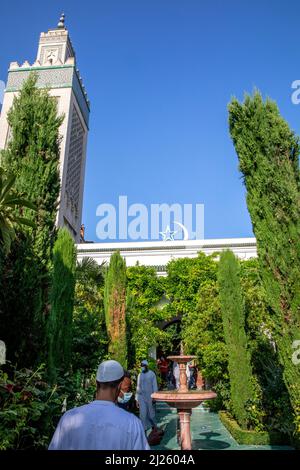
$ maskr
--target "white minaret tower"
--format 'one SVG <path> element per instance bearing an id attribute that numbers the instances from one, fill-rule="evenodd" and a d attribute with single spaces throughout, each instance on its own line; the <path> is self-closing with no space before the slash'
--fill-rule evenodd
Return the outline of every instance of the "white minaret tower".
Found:
<path id="1" fill-rule="evenodd" d="M 88 128 L 90 107 L 86 92 L 77 68 L 75 53 L 67 30 L 65 26 L 65 15 L 62 14 L 57 27 L 45 33 L 41 33 L 36 61 L 31 65 L 26 61 L 20 66 L 16 61 L 10 64 L 0 119 L 0 150 L 6 147 L 10 137 L 10 130 L 7 121 L 7 113 L 12 105 L 14 96 L 18 93 L 31 71 L 35 71 L 38 75 L 37 86 L 41 88 L 47 87 L 51 95 L 57 99 L 59 115 L 63 113 L 65 117 L 60 129 L 60 133 L 62 137 L 60 159 L 60 171 L 61 185 L 60 202 L 57 217 L 57 225 L 61 227 L 67 227 L 73 236 L 75 241 L 79 242 L 82 210 Z"/>

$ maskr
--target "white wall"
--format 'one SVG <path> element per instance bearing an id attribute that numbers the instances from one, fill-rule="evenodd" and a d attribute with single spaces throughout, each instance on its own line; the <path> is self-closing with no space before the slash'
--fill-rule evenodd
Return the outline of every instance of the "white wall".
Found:
<path id="1" fill-rule="evenodd" d="M 165 266 L 170 260 L 187 257 L 190 258 L 196 257 L 198 252 L 201 251 L 208 255 L 214 252 L 220 252 L 225 249 L 231 249 L 239 259 L 248 259 L 257 256 L 256 246 L 256 242 L 255 238 L 236 238 L 234 239 L 188 240 L 171 241 L 163 242 L 159 241 L 149 242 L 131 242 L 109 243 L 89 243 L 77 245 L 77 258 L 79 262 L 85 257 L 92 257 L 99 265 L 103 262 L 109 262 L 110 257 L 115 250 L 120 250 L 120 254 L 125 258 L 127 266 L 134 266 L 137 262 L 141 265 L 152 266 Z M 164 271 L 157 273 L 160 275 L 165 275 Z"/>

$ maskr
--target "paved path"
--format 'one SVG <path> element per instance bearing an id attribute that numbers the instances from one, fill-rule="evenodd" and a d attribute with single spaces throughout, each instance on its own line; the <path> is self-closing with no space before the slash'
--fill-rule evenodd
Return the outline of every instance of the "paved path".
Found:
<path id="1" fill-rule="evenodd" d="M 201 407 L 193 410 L 191 422 L 191 426 L 193 445 L 193 449 L 202 450 L 271 450 L 275 449 L 286 450 L 290 450 L 292 447 L 284 446 L 273 446 L 269 445 L 261 446 L 253 446 L 239 445 L 227 430 L 220 420 L 218 414 L 209 412 Z M 165 434 L 159 446 L 154 446 L 153 449 L 160 450 L 175 450 L 179 449 L 177 442 L 176 436 L 177 414 L 175 410 L 170 408 L 167 404 L 160 403 L 156 405 L 157 407 L 157 412 L 158 426 L 165 428 Z"/>

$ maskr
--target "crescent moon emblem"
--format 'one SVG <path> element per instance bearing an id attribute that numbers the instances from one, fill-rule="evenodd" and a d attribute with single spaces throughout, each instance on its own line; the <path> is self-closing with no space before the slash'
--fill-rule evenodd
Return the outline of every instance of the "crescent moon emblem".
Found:
<path id="1" fill-rule="evenodd" d="M 184 240 L 189 240 L 189 234 L 187 228 L 182 224 L 180 222 L 174 221 L 173 225 L 174 224 L 175 226 L 175 224 L 179 226 L 182 230 L 184 235 Z"/>

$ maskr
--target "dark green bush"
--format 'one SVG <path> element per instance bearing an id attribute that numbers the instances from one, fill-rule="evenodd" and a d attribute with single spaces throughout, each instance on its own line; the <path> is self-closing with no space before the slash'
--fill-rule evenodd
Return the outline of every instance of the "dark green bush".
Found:
<path id="1" fill-rule="evenodd" d="M 230 382 L 231 396 L 231 408 L 234 416 L 242 427 L 246 430 L 254 424 L 250 422 L 246 407 L 248 402 L 254 399 L 255 393 L 249 352 L 247 346 L 247 338 L 245 330 L 245 315 L 244 302 L 240 280 L 240 269 L 238 261 L 231 250 L 227 250 L 222 253 L 220 257 L 218 278 L 220 302 L 224 329 L 224 335 L 228 353 L 228 366 Z M 253 404 L 251 409 L 255 410 L 255 405 Z"/>
<path id="2" fill-rule="evenodd" d="M 219 411 L 219 416 L 223 424 L 238 443 L 244 445 L 284 445 L 290 443 L 286 435 L 284 435 L 278 432 L 262 432 L 243 430 L 228 412 L 223 411 Z"/>
<path id="3" fill-rule="evenodd" d="M 56 426 L 63 412 L 67 409 L 84 404 L 93 399 L 95 390 L 95 382 L 94 377 L 84 383 L 79 372 L 75 375 L 67 374 L 61 376 L 55 385 L 51 386 L 47 383 L 44 365 L 40 365 L 35 371 L 27 369 L 18 370 L 9 366 L 1 367 L 0 372 L 0 450 L 37 449 L 47 449 Z"/>

